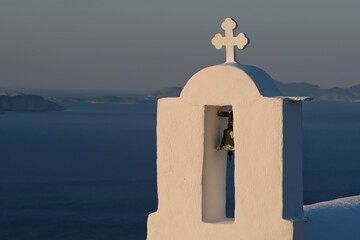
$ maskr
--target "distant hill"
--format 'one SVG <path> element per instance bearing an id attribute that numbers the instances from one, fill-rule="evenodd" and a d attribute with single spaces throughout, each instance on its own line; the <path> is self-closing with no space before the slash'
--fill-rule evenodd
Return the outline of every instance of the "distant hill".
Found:
<path id="1" fill-rule="evenodd" d="M 282 94 L 288 96 L 309 96 L 315 99 L 319 100 L 342 101 L 350 101 L 355 102 L 360 101 L 360 84 L 349 88 L 338 88 L 340 87 L 326 89 L 322 89 L 317 85 L 306 83 L 283 83 L 278 81 L 274 81 Z M 156 99 L 166 97 L 177 97 L 181 94 L 182 88 L 178 87 L 170 87 L 158 91 L 148 96 Z"/>
<path id="2" fill-rule="evenodd" d="M 104 97 L 94 98 L 89 100 L 86 102 L 93 103 L 103 103 L 122 104 L 141 104 L 150 102 L 147 99 L 143 98 L 128 98 L 124 97 L 108 96 L 102 96 Z"/>
<path id="3" fill-rule="evenodd" d="M 149 103 L 151 99 L 145 98 L 131 98 L 127 97 L 109 96 L 101 96 L 103 97 L 89 98 L 68 97 L 59 97 L 53 98 L 55 97 L 47 97 L 46 99 L 50 101 L 61 102 L 78 102 L 91 103 L 112 104 L 142 104 Z"/>
<path id="4" fill-rule="evenodd" d="M 306 83 L 288 83 L 286 84 L 281 82 L 275 81 L 279 89 L 284 95 L 305 96 L 310 96 L 314 98 L 319 100 L 342 101 L 349 101 L 356 102 L 360 101 L 360 84 L 353 86 L 349 88 L 342 88 L 336 87 L 334 88 L 322 89 L 317 85 Z"/>
<path id="5" fill-rule="evenodd" d="M 321 93 L 322 89 L 317 85 L 306 83 L 284 83 L 277 81 L 275 81 L 276 84 L 278 88 L 283 95 L 294 96 L 309 96 L 313 97 L 317 96 Z"/>
<path id="6" fill-rule="evenodd" d="M 168 87 L 170 88 L 165 88 L 157 91 L 151 94 L 146 97 L 140 98 L 134 98 L 114 96 L 106 96 L 91 98 L 66 97 L 60 97 L 52 98 L 48 97 L 47 99 L 51 101 L 60 102 L 81 102 L 92 103 L 115 104 L 143 104 L 152 102 L 160 98 L 165 97 L 175 97 L 179 96 L 183 88 L 179 87 Z"/>
<path id="7" fill-rule="evenodd" d="M 54 102 L 77 102 L 111 104 L 144 104 L 154 102 L 159 98 L 170 97 L 179 97 L 182 90 L 182 87 L 169 87 L 157 91 L 145 97 L 134 98 L 115 96 L 106 96 L 91 98 L 67 97 L 46 97 L 45 99 L 39 96 L 33 95 L 28 95 L 20 93 L 14 93 L 10 95 L 5 92 L 0 90 L 0 114 L 5 111 L 47 111 L 60 110 L 63 108 Z M 278 81 L 274 81 L 283 95 L 290 96 L 308 96 L 318 100 L 331 101 L 343 101 L 360 102 L 360 84 L 349 88 L 333 88 L 323 89 L 317 85 L 306 83 L 283 83 Z"/>
<path id="8" fill-rule="evenodd" d="M 169 87 L 157 91 L 152 94 L 149 95 L 149 98 L 154 98 L 156 99 L 166 97 L 176 97 L 180 96 L 182 89 L 181 87 Z"/>
<path id="9" fill-rule="evenodd" d="M 40 96 L 35 95 L 17 94 L 12 95 L 8 95 L 2 94 L 4 95 L 0 95 L 0 112 L 11 111 L 55 111 L 64 109 L 63 107 L 53 102 L 47 100 Z"/>

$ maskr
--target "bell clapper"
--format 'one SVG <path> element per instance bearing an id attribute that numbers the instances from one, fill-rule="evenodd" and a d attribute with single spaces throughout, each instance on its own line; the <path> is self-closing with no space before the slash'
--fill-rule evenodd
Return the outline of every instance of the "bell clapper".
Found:
<path id="1" fill-rule="evenodd" d="M 231 162 L 233 153 L 232 151 L 228 151 L 229 162 Z"/>

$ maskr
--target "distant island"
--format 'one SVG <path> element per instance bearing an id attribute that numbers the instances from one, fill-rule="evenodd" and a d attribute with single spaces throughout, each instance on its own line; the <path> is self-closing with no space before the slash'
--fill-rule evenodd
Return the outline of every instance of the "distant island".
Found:
<path id="1" fill-rule="evenodd" d="M 283 95 L 290 96 L 308 96 L 314 98 L 315 100 L 328 101 L 339 101 L 360 102 L 360 84 L 349 88 L 339 88 L 339 87 L 324 89 L 317 85 L 306 83 L 284 83 L 277 81 L 275 81 L 280 91 Z M 95 103 L 118 104 L 141 104 L 153 102 L 160 98 L 169 97 L 176 97 L 180 96 L 182 89 L 181 87 L 169 87 L 157 91 L 143 98 L 127 98 L 111 96 L 107 96 L 95 98 L 77 98 L 75 97 L 71 98 L 67 97 L 63 98 L 48 98 L 48 100 L 59 102 L 82 102 Z"/>
<path id="2" fill-rule="evenodd" d="M 1 114 L 7 111 L 22 111 L 20 112 L 26 111 L 33 112 L 54 111 L 63 110 L 63 107 L 55 103 L 45 99 L 43 97 L 36 95 L 31 95 L 19 93 L 13 94 L 8 94 L 0 90 L 0 114 Z"/>
<path id="3" fill-rule="evenodd" d="M 306 83 L 284 83 L 277 81 L 275 81 L 280 91 L 283 95 L 290 96 L 308 96 L 314 98 L 315 100 L 328 101 L 337 101 L 360 102 L 360 84 L 349 88 L 339 88 L 339 87 L 324 89 L 317 85 Z M 47 98 L 48 100 L 56 102 L 81 102 L 94 103 L 117 104 L 143 104 L 153 102 L 160 98 L 169 97 L 176 97 L 180 96 L 182 89 L 181 87 L 169 87 L 157 91 L 151 94 L 146 97 L 140 98 L 130 98 L 111 96 L 106 96 L 94 98 L 80 98 L 74 97 L 52 98 Z"/>
<path id="4" fill-rule="evenodd" d="M 91 103 L 114 104 L 144 104 L 153 102 L 160 98 L 167 97 L 177 97 L 180 95 L 182 88 L 180 87 L 168 87 L 170 88 L 165 88 L 155 92 L 147 96 L 148 97 L 138 98 L 121 97 L 115 96 L 106 96 L 91 98 L 66 97 L 46 97 L 47 100 L 55 102 L 76 102 Z"/>
<path id="5" fill-rule="evenodd" d="M 143 104 L 151 102 L 151 100 L 147 98 L 130 98 L 126 97 L 108 96 L 101 96 L 103 97 L 89 98 L 68 97 L 46 97 L 47 100 L 57 102 L 76 102 L 91 103 L 112 104 Z"/>
<path id="6" fill-rule="evenodd" d="M 157 99 L 167 97 L 179 97 L 183 87 L 169 87 L 157 91 L 145 97 L 132 98 L 128 97 L 112 96 L 105 96 L 92 98 L 66 97 L 45 97 L 34 95 L 20 93 L 10 94 L 0 90 L 0 114 L 1 114 L 7 111 L 54 111 L 63 110 L 64 108 L 56 103 L 67 102 L 79 102 L 97 104 L 145 104 L 155 102 Z M 327 101 L 337 101 L 360 102 L 360 84 L 347 88 L 341 88 L 337 87 L 325 89 L 320 88 L 320 86 L 307 83 L 283 83 L 275 80 L 275 82 L 282 94 L 288 96 L 308 96 L 312 97 L 316 100 Z"/>
<path id="7" fill-rule="evenodd" d="M 360 102 L 360 84 L 353 86 L 349 88 L 341 88 L 337 87 L 325 89 L 320 88 L 320 86 L 312 84 L 306 83 L 283 83 L 278 81 L 274 81 L 282 94 L 288 96 L 308 96 L 314 98 L 315 100 L 328 101 L 341 101 L 356 102 Z M 170 87 L 158 91 L 149 96 L 152 99 L 156 99 L 164 97 L 178 97 L 183 89 L 179 87 Z"/>
<path id="8" fill-rule="evenodd" d="M 324 89 L 320 88 L 320 86 L 312 84 L 306 83 L 284 83 L 277 81 L 275 81 L 279 89 L 284 95 L 291 96 L 308 96 L 312 97 L 316 100 L 331 101 L 343 101 L 356 102 L 360 102 L 360 84 L 353 86 L 349 88 L 343 88 L 337 87 Z"/>

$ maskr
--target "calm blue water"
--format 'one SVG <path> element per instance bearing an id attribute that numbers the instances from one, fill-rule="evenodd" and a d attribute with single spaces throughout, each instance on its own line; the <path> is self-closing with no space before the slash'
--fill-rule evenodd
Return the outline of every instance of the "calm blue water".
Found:
<path id="1" fill-rule="evenodd" d="M 310 203 L 332 199 L 345 196 L 360 195 L 360 103 L 312 102 L 304 104 L 304 109 L 303 113 L 304 117 L 303 123 L 304 133 L 304 203 Z"/>
<path id="2" fill-rule="evenodd" d="M 42 113 L 7 113 L 0 116 L 0 240 L 27 239 L 145 239 L 147 214 L 156 210 L 157 205 L 156 186 L 156 132 L 156 105 L 119 105 L 64 103 L 67 111 Z M 345 196 L 360 194 L 360 103 L 328 103 L 314 102 L 304 104 L 304 202 L 309 203 Z"/>

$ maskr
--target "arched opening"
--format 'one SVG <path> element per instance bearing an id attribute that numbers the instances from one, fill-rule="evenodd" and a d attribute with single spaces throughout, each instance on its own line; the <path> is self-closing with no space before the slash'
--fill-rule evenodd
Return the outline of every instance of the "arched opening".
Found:
<path id="1" fill-rule="evenodd" d="M 205 125 L 204 144 L 203 171 L 202 176 L 202 221 L 207 222 L 222 222 L 230 223 L 234 221 L 234 155 L 232 158 L 232 162 L 228 162 L 228 152 L 220 149 L 219 147 L 224 133 L 224 130 L 228 128 L 228 117 L 219 117 L 217 112 L 226 112 L 231 110 L 231 106 L 205 106 L 205 112 L 204 127 Z"/>

